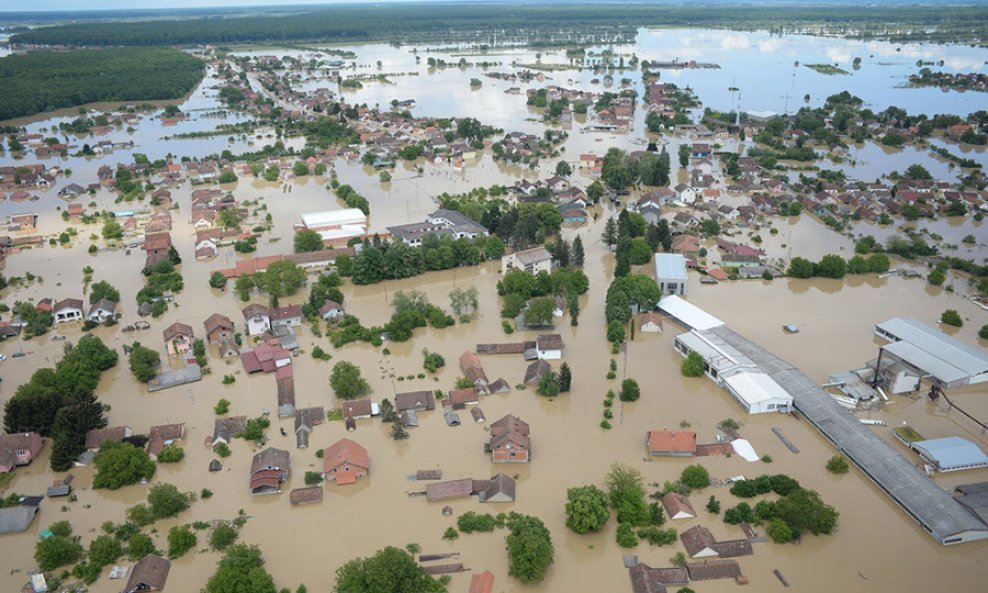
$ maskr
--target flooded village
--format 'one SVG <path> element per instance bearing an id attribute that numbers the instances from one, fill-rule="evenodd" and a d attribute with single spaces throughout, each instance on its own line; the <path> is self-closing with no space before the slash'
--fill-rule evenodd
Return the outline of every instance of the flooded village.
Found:
<path id="1" fill-rule="evenodd" d="M 242 46 L 210 44 L 184 50 L 203 62 L 203 80 L 180 100 L 92 104 L 1 122 L 0 195 L 2 282 L 0 396 L 6 410 L 0 444 L 0 589 L 7 591 L 228 591 L 214 581 L 237 543 L 258 547 L 273 590 L 344 591 L 339 575 L 391 545 L 434 585 L 453 591 L 772 591 L 977 590 L 988 574 L 988 251 L 983 47 L 760 32 L 641 28 L 629 43 L 583 47 L 475 46 L 469 43 Z M 13 42 L 0 56 L 27 50 Z"/>

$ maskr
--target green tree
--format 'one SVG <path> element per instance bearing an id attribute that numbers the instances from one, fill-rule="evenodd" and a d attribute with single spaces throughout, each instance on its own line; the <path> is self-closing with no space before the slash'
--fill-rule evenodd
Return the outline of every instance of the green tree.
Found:
<path id="1" fill-rule="evenodd" d="M 584 264 L 585 256 L 583 243 L 581 238 L 578 234 L 574 239 L 572 245 L 572 253 L 573 265 L 578 268 L 582 268 Z"/>
<path id="2" fill-rule="evenodd" d="M 90 563 L 101 567 L 112 563 L 122 556 L 124 552 L 121 542 L 116 538 L 110 535 L 102 535 L 97 537 L 90 543 L 88 557 Z"/>
<path id="3" fill-rule="evenodd" d="M 238 534 L 237 530 L 230 525 L 224 523 L 217 526 L 210 535 L 210 547 L 215 550 L 224 550 L 234 543 L 237 538 Z"/>
<path id="4" fill-rule="evenodd" d="M 632 265 L 642 265 L 647 264 L 651 259 L 653 254 L 653 250 L 644 237 L 637 237 L 631 240 L 629 255 L 629 260 Z"/>
<path id="5" fill-rule="evenodd" d="M 225 287 L 227 283 L 227 278 L 220 272 L 214 272 L 210 277 L 209 283 L 211 287 L 217 289 L 221 289 Z"/>
<path id="6" fill-rule="evenodd" d="M 276 589 L 273 579 L 264 567 L 264 563 L 260 550 L 257 546 L 248 546 L 244 544 L 237 544 L 228 548 L 223 558 L 219 561 L 217 570 L 207 583 L 205 589 L 205 593 L 275 593 Z"/>
<path id="7" fill-rule="evenodd" d="M 283 260 L 270 264 L 263 273 L 257 273 L 255 279 L 256 285 L 274 298 L 293 295 L 304 284 L 306 277 L 306 271 L 292 261 Z"/>
<path id="8" fill-rule="evenodd" d="M 525 584 L 542 582 L 549 565 L 554 561 L 554 549 L 549 531 L 539 519 L 534 517 L 512 513 L 507 521 L 507 525 L 510 531 L 506 538 L 509 561 L 509 574 Z"/>
<path id="9" fill-rule="evenodd" d="M 178 525 L 170 527 L 167 538 L 168 544 L 168 558 L 173 559 L 181 557 L 197 544 L 197 537 L 188 526 L 184 525 L 179 526 Z"/>
<path id="10" fill-rule="evenodd" d="M 157 351 L 145 347 L 138 342 L 134 342 L 131 348 L 129 359 L 130 370 L 136 379 L 141 382 L 148 382 L 156 376 L 160 365 L 160 355 Z"/>
<path id="11" fill-rule="evenodd" d="M 398 421 L 393 423 L 390 433 L 391 438 L 396 441 L 400 440 L 404 440 L 409 438 L 409 434 L 402 423 L 403 422 Z"/>
<path id="12" fill-rule="evenodd" d="M 102 299 L 106 299 L 115 303 L 119 303 L 120 299 L 119 291 L 107 282 L 105 281 L 100 281 L 93 284 L 90 288 L 89 302 L 93 304 Z"/>
<path id="13" fill-rule="evenodd" d="M 61 536 L 54 536 L 49 538 L 38 541 L 35 548 L 34 557 L 40 569 L 44 571 L 51 571 L 59 567 L 76 563 L 82 558 L 83 548 L 76 540 Z"/>
<path id="14" fill-rule="evenodd" d="M 628 378 L 622 381 L 619 397 L 620 401 L 629 402 L 637 401 L 640 397 L 640 388 L 636 380 Z"/>
<path id="15" fill-rule="evenodd" d="M 777 501 L 775 507 L 775 515 L 788 526 L 796 537 L 807 531 L 815 535 L 824 534 L 830 534 L 836 526 L 839 514 L 834 508 L 824 503 L 817 492 L 800 488 Z"/>
<path id="16" fill-rule="evenodd" d="M 611 504 L 617 511 L 617 519 L 619 523 L 627 523 L 632 526 L 646 526 L 651 523 L 652 513 L 645 499 L 644 480 L 640 472 L 628 466 L 615 463 L 611 467 L 606 477 L 605 482 Z"/>
<path id="17" fill-rule="evenodd" d="M 156 484 L 150 488 L 147 497 L 150 510 L 155 519 L 174 517 L 190 507 L 193 497 L 193 493 L 184 493 L 180 491 L 173 484 Z"/>
<path id="18" fill-rule="evenodd" d="M 984 340 L 988 340 L 988 324 L 984 324 L 979 330 L 978 334 L 980 338 Z"/>
<path id="19" fill-rule="evenodd" d="M 836 455 L 829 459 L 826 465 L 826 469 L 832 473 L 839 474 L 847 473 L 850 469 L 847 460 L 841 455 Z"/>
<path id="20" fill-rule="evenodd" d="M 685 485 L 694 490 L 706 488 L 710 485 L 710 478 L 708 470 L 704 467 L 697 464 L 692 464 L 683 469 L 680 478 L 680 482 Z"/>
<path id="21" fill-rule="evenodd" d="M 219 183 L 224 184 L 233 183 L 238 180 L 237 175 L 232 171 L 229 170 L 222 172 L 219 178 Z"/>
<path id="22" fill-rule="evenodd" d="M 111 218 L 105 221 L 102 230 L 102 235 L 105 240 L 119 240 L 123 238 L 123 230 L 119 222 Z"/>
<path id="23" fill-rule="evenodd" d="M 386 547 L 370 557 L 351 560 L 336 570 L 335 591 L 350 593 L 443 593 L 447 590 L 441 583 L 430 576 L 422 573 L 418 564 L 410 554 L 403 550 L 393 547 Z M 232 590 L 226 591 L 216 591 L 208 590 L 207 593 L 239 593 Z"/>
<path id="24" fill-rule="evenodd" d="M 819 263 L 815 267 L 814 273 L 819 276 L 826 278 L 840 279 L 844 277 L 847 271 L 847 263 L 841 256 L 830 254 L 824 256 Z M 790 263 L 790 268 L 793 266 Z"/>
<path id="25" fill-rule="evenodd" d="M 602 235 L 602 240 L 609 249 L 618 242 L 618 237 L 617 224 L 613 218 L 609 218 L 605 223 Z"/>
<path id="26" fill-rule="evenodd" d="M 170 445 L 162 448 L 157 456 L 157 460 L 161 463 L 176 463 L 183 460 L 185 456 L 184 449 L 181 447 L 174 445 Z"/>
<path id="27" fill-rule="evenodd" d="M 690 352 L 681 365 L 681 372 L 684 376 L 691 377 L 699 377 L 703 375 L 705 371 L 705 361 L 699 353 L 695 352 Z"/>
<path id="28" fill-rule="evenodd" d="M 556 175 L 563 177 L 567 177 L 572 175 L 572 167 L 564 160 L 560 160 L 557 164 L 555 170 Z"/>
<path id="29" fill-rule="evenodd" d="M 560 393 L 566 393 L 571 390 L 572 374 L 570 367 L 567 362 L 563 362 L 560 368 L 559 378 L 560 388 Z"/>
<path id="30" fill-rule="evenodd" d="M 555 307 L 555 303 L 553 299 L 549 297 L 540 297 L 530 301 L 524 312 L 524 321 L 526 325 L 533 326 L 547 325 L 551 323 Z"/>
<path id="31" fill-rule="evenodd" d="M 142 480 L 151 478 L 155 472 L 155 464 L 150 459 L 147 452 L 128 443 L 105 442 L 102 446 L 96 456 L 93 463 L 96 469 L 92 484 L 94 489 L 104 489 L 116 490 L 123 486 L 136 483 Z"/>
<path id="32" fill-rule="evenodd" d="M 550 397 L 558 395 L 560 391 L 560 382 L 559 375 L 552 370 L 541 377 L 538 384 L 536 392 L 540 395 Z"/>
<path id="33" fill-rule="evenodd" d="M 680 166 L 684 168 L 688 166 L 691 153 L 691 149 L 690 145 L 686 144 L 681 144 L 678 148 L 678 158 Z"/>
<path id="34" fill-rule="evenodd" d="M 814 275 L 815 269 L 813 262 L 801 257 L 794 257 L 790 262 L 786 273 L 790 276 L 803 279 L 810 278 Z"/>
<path id="35" fill-rule="evenodd" d="M 580 534 L 599 531 L 604 527 L 610 516 L 607 494 L 595 486 L 590 485 L 579 487 L 569 488 L 567 492 L 567 501 L 565 507 L 567 527 Z"/>
<path id="36" fill-rule="evenodd" d="M 293 166 L 293 175 L 296 177 L 301 177 L 309 175 L 309 169 L 307 164 L 303 161 L 296 161 Z"/>
<path id="37" fill-rule="evenodd" d="M 587 187 L 587 195 L 590 200 L 595 203 L 599 202 L 603 196 L 605 192 L 603 185 L 599 181 L 596 180 Z"/>
<path id="38" fill-rule="evenodd" d="M 616 540 L 619 546 L 625 548 L 632 548 L 639 545 L 639 539 L 635 534 L 631 525 L 627 523 L 622 523 L 618 525 L 616 533 Z"/>
<path id="39" fill-rule="evenodd" d="M 451 303 L 450 308 L 457 317 L 474 313 L 478 307 L 479 301 L 478 289 L 474 285 L 467 288 L 454 288 L 449 294 Z"/>
<path id="40" fill-rule="evenodd" d="M 956 327 L 963 327 L 963 320 L 957 310 L 949 309 L 943 312 L 941 316 L 940 323 Z"/>
<path id="41" fill-rule="evenodd" d="M 344 361 L 340 361 L 335 364 L 332 370 L 330 380 L 330 384 L 337 397 L 343 399 L 354 399 L 370 392 L 370 387 L 366 380 L 361 376 L 360 368 L 352 363 Z"/>
<path id="42" fill-rule="evenodd" d="M 609 323 L 607 327 L 607 337 L 608 341 L 615 344 L 619 344 L 625 340 L 625 332 L 624 323 L 619 320 L 614 320 Z"/>
<path id="43" fill-rule="evenodd" d="M 932 179 L 932 176 L 926 168 L 919 164 L 911 164 L 906 170 L 904 175 L 907 179 L 922 180 L 928 180 Z"/>
<path id="44" fill-rule="evenodd" d="M 312 252 L 321 250 L 325 248 L 323 242 L 322 237 L 318 232 L 307 229 L 297 231 L 294 237 L 294 249 L 295 253 Z"/>
<path id="45" fill-rule="evenodd" d="M 155 546 L 151 537 L 143 533 L 136 533 L 129 539 L 127 551 L 128 558 L 133 561 L 137 561 L 149 554 L 161 555 Z"/>

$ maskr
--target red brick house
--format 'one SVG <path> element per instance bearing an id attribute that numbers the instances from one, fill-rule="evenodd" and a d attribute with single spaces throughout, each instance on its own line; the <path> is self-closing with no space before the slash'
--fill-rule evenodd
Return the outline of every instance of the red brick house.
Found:
<path id="1" fill-rule="evenodd" d="M 35 432 L 4 435 L 0 436 L 0 474 L 10 472 L 16 467 L 30 464 L 40 453 L 43 443 L 41 435 Z"/>
<path id="2" fill-rule="evenodd" d="M 490 425 L 490 435 L 489 448 L 493 463 L 526 463 L 530 461 L 531 451 L 529 425 L 515 416 L 509 414 Z"/>
<path id="3" fill-rule="evenodd" d="M 348 438 L 344 438 L 325 449 L 323 457 L 324 465 L 323 477 L 327 480 L 335 480 L 337 484 L 342 485 L 352 484 L 369 473 L 369 455 L 365 448 Z"/>

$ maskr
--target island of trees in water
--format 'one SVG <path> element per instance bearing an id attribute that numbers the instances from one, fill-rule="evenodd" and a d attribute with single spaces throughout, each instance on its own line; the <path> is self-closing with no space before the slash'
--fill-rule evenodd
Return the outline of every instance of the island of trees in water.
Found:
<path id="1" fill-rule="evenodd" d="M 177 20 L 162 19 L 139 22 L 83 22 L 33 29 L 13 36 L 14 44 L 70 45 L 81 46 L 160 45 L 317 40 L 337 41 L 394 40 L 455 39 L 459 37 L 477 44 L 487 33 L 532 44 L 555 45 L 586 41 L 588 31 L 608 32 L 616 38 L 632 36 L 640 26 L 719 27 L 750 30 L 766 29 L 782 33 L 824 29 L 838 31 L 850 37 L 943 41 L 981 40 L 988 31 L 988 15 L 978 6 L 842 6 L 838 9 L 822 6 L 801 6 L 755 7 L 735 5 L 678 6 L 633 4 L 535 4 L 497 5 L 436 3 L 409 5 L 350 5 L 281 16 L 253 15 Z"/>
<path id="2" fill-rule="evenodd" d="M 145 47 L 141 48 L 117 48 L 58 52 L 50 51 L 34 51 L 0 59 L 0 86 L 4 91 L 0 96 L 0 120 L 32 115 L 37 113 L 102 101 L 137 101 L 178 99 L 189 92 L 203 78 L 205 69 L 203 61 L 178 49 Z"/>

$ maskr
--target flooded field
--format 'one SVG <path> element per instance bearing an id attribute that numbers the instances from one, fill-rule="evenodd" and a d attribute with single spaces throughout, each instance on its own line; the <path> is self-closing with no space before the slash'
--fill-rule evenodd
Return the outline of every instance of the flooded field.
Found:
<path id="1" fill-rule="evenodd" d="M 511 412 L 531 425 L 533 461 L 526 465 L 492 464 L 483 449 L 489 432 L 462 412 L 463 426 L 447 428 L 440 411 L 423 412 L 408 441 L 395 442 L 378 419 L 358 421 L 358 431 L 349 434 L 338 420 L 314 428 L 309 449 L 295 449 L 292 420 L 272 418 L 267 444 L 290 451 L 292 474 L 281 495 L 251 497 L 247 485 L 253 446 L 236 439 L 220 473 L 206 471 L 214 453 L 201 443 L 213 433 L 213 407 L 221 397 L 232 401 L 231 414 L 257 415 L 277 408 L 274 376 L 245 374 L 239 361 L 210 356 L 211 373 L 198 383 L 150 394 L 132 378 L 123 356 L 118 367 L 104 374 L 97 391 L 112 425 L 129 425 L 138 434 L 159 423 L 186 422 L 185 461 L 160 465 L 152 483 L 169 482 L 186 491 L 213 490 L 176 519 L 155 523 L 157 548 L 166 549 L 165 533 L 174 524 L 233 518 L 240 508 L 250 517 L 239 539 L 260 546 L 278 588 L 304 584 L 314 593 L 330 592 L 336 568 L 387 545 L 419 544 L 425 554 L 457 551 L 473 573 L 492 570 L 500 593 L 631 590 L 621 554 L 632 553 L 651 566 L 665 566 L 682 546 L 619 548 L 614 518 L 599 535 L 577 535 L 564 526 L 566 488 L 602 483 L 609 464 L 620 461 L 640 469 L 650 484 L 676 480 L 689 460 L 646 458 L 645 431 L 689 425 L 703 443 L 714 441 L 717 423 L 730 416 L 742 422 L 740 433 L 773 463 L 747 463 L 738 456 L 702 458 L 714 479 L 766 473 L 788 473 L 841 512 L 833 536 L 805 536 L 799 545 L 756 544 L 754 556 L 739 559 L 753 592 L 783 590 L 771 571 L 779 568 L 797 592 L 980 591 L 988 575 L 988 541 L 942 548 L 858 470 L 836 477 L 823 468 L 835 449 L 805 421 L 774 415 L 749 416 L 707 378 L 683 378 L 672 338 L 685 329 L 667 319 L 664 334 L 636 336 L 619 360 L 617 380 L 606 380 L 611 353 L 605 337 L 604 302 L 615 259 L 599 238 L 611 210 L 598 206 L 598 219 L 578 228 L 564 228 L 563 238 L 583 237 L 590 292 L 580 300 L 579 326 L 556 319 L 574 379 L 572 392 L 547 400 L 530 389 L 483 397 L 480 403 L 489 423 Z M 984 108 L 983 96 L 898 87 L 919 60 L 944 60 L 945 71 L 980 71 L 988 54 L 984 48 L 854 42 L 828 38 L 683 30 L 641 31 L 637 45 L 619 50 L 643 59 L 718 62 L 722 69 L 662 72 L 665 79 L 692 86 L 706 105 L 725 110 L 737 107 L 731 81 L 743 90 L 742 108 L 757 111 L 794 111 L 807 92 L 816 106 L 829 94 L 848 89 L 877 111 L 893 103 L 913 112 L 966 112 Z M 843 281 L 782 279 L 705 285 L 691 272 L 688 299 L 823 383 L 829 374 L 859 367 L 878 353 L 872 326 L 891 317 L 913 317 L 934 326 L 944 309 L 957 309 L 966 322 L 954 335 L 968 344 L 988 345 L 976 336 L 988 315 L 962 295 L 927 285 L 924 279 L 849 277 Z M 446 309 L 452 288 L 476 286 L 480 294 L 479 318 L 444 330 L 420 329 L 408 343 L 385 343 L 391 354 L 362 343 L 336 349 L 299 327 L 303 353 L 293 361 L 298 406 L 337 406 L 327 378 L 335 361 L 350 360 L 360 367 L 377 401 L 403 391 L 453 388 L 459 355 L 479 343 L 533 339 L 534 333 L 503 334 L 496 287 L 501 265 L 490 263 L 369 286 L 344 285 L 345 307 L 367 326 L 385 323 L 395 291 L 417 289 Z M 160 331 L 176 320 L 190 324 L 200 338 L 205 317 L 224 312 L 242 329 L 242 303 L 231 293 L 208 288 L 209 275 L 243 257 L 227 249 L 211 263 L 195 262 L 189 183 L 171 191 L 176 204 L 172 240 L 186 263 L 181 268 L 186 288 L 150 330 L 123 335 L 118 328 L 137 321 L 135 296 L 142 285 L 143 252 L 107 248 L 88 255 L 86 237 L 100 227 L 73 224 L 80 232 L 72 246 L 35 248 L 8 258 L 3 273 L 7 278 L 34 273 L 44 280 L 4 292 L 4 302 L 80 296 L 84 265 L 121 291 L 122 324 L 93 331 L 116 350 L 136 340 L 164 353 Z M 430 73 L 408 50 L 382 45 L 350 46 L 365 69 L 381 61 L 384 72 L 419 71 L 419 76 L 394 77 L 395 86 L 373 83 L 346 95 L 348 100 L 385 105 L 393 99 L 416 98 L 415 115 L 472 116 L 512 131 L 542 132 L 523 96 L 504 95 L 508 83 L 485 78 L 480 92 L 467 88 L 478 67 Z M 436 208 L 436 195 L 548 176 L 556 159 L 533 171 L 497 162 L 487 155 L 458 172 L 445 165 L 398 165 L 390 183 L 381 183 L 372 167 L 337 162 L 337 176 L 369 199 L 371 231 L 418 220 Z M 144 500 L 148 485 L 134 485 L 114 492 L 90 489 L 92 468 L 72 469 L 77 502 L 46 501 L 28 532 L 0 537 L 0 591 L 19 591 L 32 567 L 37 531 L 66 518 L 87 545 L 105 521 L 122 522 L 126 508 Z M 134 139 L 135 147 L 98 158 L 52 159 L 74 172 L 67 182 L 92 183 L 99 165 L 133 161 L 131 151 L 154 158 L 256 149 L 274 137 L 162 141 L 160 137 L 242 121 L 236 114 L 218 118 L 195 116 L 220 108 L 212 75 L 179 107 L 193 117 L 173 128 L 145 116 L 132 133 L 114 130 L 113 139 Z M 515 511 L 540 517 L 552 532 L 556 558 L 545 582 L 525 587 L 508 575 L 503 531 L 442 540 L 443 531 L 465 510 L 493 513 Z M 287 254 L 301 213 L 341 207 L 323 178 L 271 183 L 243 178 L 221 188 L 267 207 L 275 228 L 259 241 L 257 255 Z M 286 491 L 303 485 L 304 472 L 323 468 L 315 452 L 347 435 L 366 447 L 371 457 L 370 477 L 350 486 L 326 485 L 323 503 L 291 508 Z M 886 408 L 868 414 L 890 425 L 873 429 L 911 460 L 920 460 L 891 438 L 891 427 L 907 422 L 929 438 L 960 434 L 988 450 L 988 437 L 970 422 L 921 397 L 896 396 Z M 453 502 L 454 516 L 443 517 L 442 504 L 407 495 L 425 488 L 406 476 L 441 467 L 444 479 L 485 479 L 501 471 L 518 478 L 516 503 Z M 762 233 L 769 258 L 851 256 L 854 243 L 806 215 L 772 220 L 779 234 Z M 5 401 L 38 368 L 55 364 L 65 344 L 46 337 L 0 342 L 0 401 Z M 173 562 L 166 590 L 192 593 L 204 585 L 219 558 L 200 531 L 198 551 Z M 639 151 L 644 115 L 638 108 L 633 133 L 622 135 L 569 133 L 564 159 L 614 146 Z M 918 151 L 885 152 L 870 144 L 855 155 L 863 168 L 852 173 L 867 179 L 933 158 Z M 42 235 L 64 230 L 56 186 L 31 203 L 0 203 L 0 216 L 36 210 Z M 973 233 L 981 246 L 962 247 L 957 256 L 982 258 L 988 238 L 983 223 L 942 219 L 925 226 L 954 244 Z M 8 491 L 41 494 L 59 475 L 48 470 L 49 442 L 40 460 L 16 471 Z M 642 383 L 642 399 L 616 408 L 612 431 L 599 428 L 604 398 L 626 376 Z M 487 376 L 520 384 L 527 366 L 520 356 L 483 356 Z M 741 537 L 741 530 L 702 510 L 697 520 L 673 522 L 678 532 L 702 523 L 720 539 Z M 988 418 L 988 390 L 973 389 L 950 396 L 975 417 Z M 444 355 L 448 364 L 433 378 L 398 381 L 398 377 L 421 373 L 423 347 Z M 566 63 L 565 54 L 510 50 L 489 60 Z M 556 71 L 546 83 L 587 87 L 594 72 Z M 937 476 L 942 487 L 988 480 L 988 469 Z M 723 487 L 712 487 L 691 497 L 698 510 L 712 494 L 727 508 L 740 502 Z M 792 63 L 838 63 L 852 74 L 827 77 Z M 33 119 L 27 130 L 41 132 L 76 116 L 66 113 Z M 115 195 L 104 189 L 92 197 L 100 209 L 144 208 L 138 204 L 114 204 Z M 105 570 L 90 592 L 118 593 L 123 583 L 107 579 Z M 735 591 L 730 580 L 692 585 L 700 593 Z M 895 229 L 860 223 L 852 231 L 884 237 Z M 793 455 L 770 431 L 780 426 L 801 452 Z M 83 333 L 78 323 L 53 330 L 75 342 Z M 453 576 L 450 591 L 466 591 L 471 572 Z M 316 361 L 308 354 L 318 344 L 333 355 L 331 362 Z M 800 325 L 799 335 L 783 334 L 785 323 Z M 964 154 L 988 165 L 984 150 Z M 668 137 L 670 154 L 685 139 Z M 222 385 L 225 373 L 237 377 L 233 385 Z M 852 70 L 851 59 L 861 56 L 861 70 Z M 280 304 L 302 303 L 301 293 Z M 16 163 L 6 151 L 0 165 Z"/>

